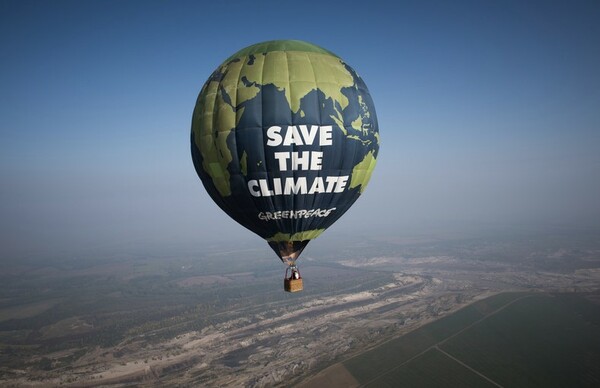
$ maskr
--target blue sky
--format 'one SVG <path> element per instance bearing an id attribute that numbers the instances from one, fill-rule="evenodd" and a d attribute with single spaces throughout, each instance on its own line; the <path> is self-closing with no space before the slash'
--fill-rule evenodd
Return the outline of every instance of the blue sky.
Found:
<path id="1" fill-rule="evenodd" d="M 190 118 L 198 91 L 212 71 L 229 55 L 250 44 L 273 39 L 301 39 L 324 47 L 342 57 L 365 79 L 377 107 L 382 141 L 379 163 L 365 195 L 327 234 L 420 233 L 425 230 L 476 228 L 483 226 L 597 226 L 600 213 L 600 4 L 596 1 L 401 2 L 305 1 L 222 2 L 176 1 L 1 1 L 0 9 L 0 258 L 124 244 L 183 244 L 218 239 L 226 234 L 232 239 L 254 239 L 251 233 L 226 218 L 207 196 L 192 167 L 189 151 Z"/>

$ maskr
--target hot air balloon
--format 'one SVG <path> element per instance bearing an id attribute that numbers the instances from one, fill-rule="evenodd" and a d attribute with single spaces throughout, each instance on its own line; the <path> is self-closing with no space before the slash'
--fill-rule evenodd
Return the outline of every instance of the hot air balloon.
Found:
<path id="1" fill-rule="evenodd" d="M 378 125 L 372 98 L 362 78 L 347 64 L 335 54 L 316 45 L 296 40 L 278 40 L 259 43 L 240 50 L 227 59 L 213 72 L 200 91 L 193 114 L 191 130 L 191 153 L 195 169 L 209 195 L 220 208 L 241 225 L 265 239 L 282 261 L 288 265 L 283 287 L 288 291 L 302 290 L 302 279 L 296 266 L 296 261 L 304 248 L 343 215 L 365 190 L 376 163 L 379 147 Z"/>

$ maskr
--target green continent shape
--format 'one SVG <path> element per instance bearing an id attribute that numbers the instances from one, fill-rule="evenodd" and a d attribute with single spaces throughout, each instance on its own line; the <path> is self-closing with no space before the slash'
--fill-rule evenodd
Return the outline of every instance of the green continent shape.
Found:
<path id="1" fill-rule="evenodd" d="M 319 52 L 287 51 L 272 51 L 256 55 L 250 66 L 248 57 L 239 58 L 244 65 L 238 79 L 241 81 L 242 77 L 246 77 L 247 81 L 259 85 L 273 84 L 280 90 L 284 91 L 287 100 L 293 112 L 298 113 L 302 98 L 312 90 L 320 89 L 327 98 L 331 98 L 334 102 L 338 102 L 343 110 L 349 102 L 346 96 L 342 95 L 341 88 L 354 86 L 354 80 L 352 75 L 345 67 L 343 63 L 339 58 L 332 55 Z M 244 96 L 244 100 L 251 99 L 254 95 L 248 98 Z M 341 111 L 337 113 L 342 117 Z M 237 101 L 238 105 L 243 101 Z"/>
<path id="2" fill-rule="evenodd" d="M 354 168 L 352 172 L 352 176 L 350 184 L 350 188 L 354 188 L 360 185 L 361 186 L 360 190 L 361 194 L 365 189 L 370 179 L 376 164 L 376 159 L 373 155 L 373 151 L 369 151 L 365 156 L 362 161 L 357 164 Z"/>
<path id="3" fill-rule="evenodd" d="M 244 111 L 244 107 L 236 109 L 238 105 L 256 96 L 260 92 L 259 85 L 246 86 L 241 82 L 242 77 L 254 77 L 261 72 L 260 59 L 252 65 L 248 65 L 245 61 L 238 61 L 228 62 L 220 66 L 214 73 L 222 75 L 221 79 L 211 80 L 202 88 L 193 117 L 193 128 L 197 146 L 203 158 L 203 168 L 210 177 L 222 197 L 231 196 L 230 175 L 228 167 L 233 159 L 231 151 L 227 144 L 227 139 L 234 129 Z"/>
<path id="4" fill-rule="evenodd" d="M 300 241 L 309 240 L 313 239 L 317 237 L 325 231 L 325 229 L 315 229 L 313 230 L 303 231 L 292 234 L 288 233 L 278 233 L 266 239 L 269 242 L 277 242 L 296 241 Z"/>
<path id="5" fill-rule="evenodd" d="M 273 40 L 259 43 L 249 46 L 237 52 L 227 59 L 227 62 L 234 59 L 254 54 L 259 54 L 277 51 L 291 51 L 314 52 L 322 53 L 336 56 L 335 54 L 323 48 L 307 42 L 298 40 Z"/>
<path id="6" fill-rule="evenodd" d="M 198 99 L 193 115 L 192 128 L 194 132 L 195 144 L 203 158 L 203 168 L 211 177 L 216 188 L 223 197 L 231 195 L 230 174 L 227 167 L 232 160 L 232 155 L 227 145 L 227 138 L 235 128 L 236 116 L 233 107 L 225 102 L 217 81 L 211 81 L 204 86 Z"/>
<path id="7" fill-rule="evenodd" d="M 247 176 L 247 154 L 244 150 L 240 159 L 240 166 L 243 176 Z"/>
<path id="8" fill-rule="evenodd" d="M 357 102 L 360 108 L 358 117 L 353 121 L 351 122 L 351 126 L 354 131 L 354 134 L 346 134 L 348 139 L 351 139 L 359 141 L 365 146 L 370 146 L 372 142 L 372 137 L 370 140 L 371 131 L 373 130 L 370 123 L 371 114 L 369 110 L 369 106 L 365 102 L 362 96 L 359 94 Z M 378 146 L 379 143 L 379 133 L 375 132 L 373 137 Z"/>
<path id="9" fill-rule="evenodd" d="M 352 122 L 351 125 L 354 129 L 358 131 L 362 131 L 363 127 L 362 115 L 359 115 L 357 119 Z"/>

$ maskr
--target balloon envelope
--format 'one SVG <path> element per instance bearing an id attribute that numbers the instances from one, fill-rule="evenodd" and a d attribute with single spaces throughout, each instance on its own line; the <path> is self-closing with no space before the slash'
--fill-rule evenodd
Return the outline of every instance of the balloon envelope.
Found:
<path id="1" fill-rule="evenodd" d="M 192 118 L 191 149 L 194 166 L 208 193 L 220 208 L 240 224 L 267 240 L 282 260 L 295 260 L 308 241 L 318 236 L 348 210 L 365 189 L 376 163 L 379 147 L 379 131 L 374 106 L 366 85 L 353 69 L 333 53 L 303 41 L 269 41 L 248 47 L 231 56 L 216 69 L 204 85 L 198 97 Z"/>

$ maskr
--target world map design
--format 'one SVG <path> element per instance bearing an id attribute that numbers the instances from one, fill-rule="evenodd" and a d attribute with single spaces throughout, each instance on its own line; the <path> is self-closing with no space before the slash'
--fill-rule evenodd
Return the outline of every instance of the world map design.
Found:
<path id="1" fill-rule="evenodd" d="M 192 155 L 195 168 L 210 196 L 224 211 L 241 224 L 269 241 L 303 241 L 315 238 L 334 222 L 349 208 L 365 189 L 376 163 L 379 147 L 379 131 L 372 99 L 362 78 L 337 56 L 317 46 L 302 41 L 273 41 L 251 46 L 233 55 L 215 70 L 204 85 L 198 97 L 192 120 Z"/>

